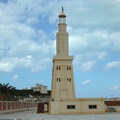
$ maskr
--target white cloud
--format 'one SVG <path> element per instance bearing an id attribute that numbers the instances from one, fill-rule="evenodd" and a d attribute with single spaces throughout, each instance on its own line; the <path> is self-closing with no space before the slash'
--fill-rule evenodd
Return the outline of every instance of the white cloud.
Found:
<path id="1" fill-rule="evenodd" d="M 90 80 L 86 80 L 82 82 L 81 85 L 85 85 L 90 83 Z"/>
<path id="2" fill-rule="evenodd" d="M 1 11 L 0 12 L 0 16 L 2 16 L 0 20 L 0 54 L 2 57 L 0 62 L 0 66 L 1 66 L 0 70 L 9 71 L 16 69 L 17 67 L 20 68 L 20 65 L 24 65 L 21 67 L 29 68 L 33 71 L 37 71 L 45 68 L 48 64 L 49 59 L 55 54 L 55 41 L 51 41 L 51 38 L 56 39 L 55 38 L 55 34 L 51 37 L 52 32 L 56 30 L 56 28 L 49 27 L 49 24 L 52 25 L 59 19 L 57 17 L 61 10 L 61 6 L 65 3 L 65 12 L 67 16 L 67 20 L 68 28 L 67 28 L 69 35 L 70 53 L 76 56 L 80 56 L 80 58 L 74 62 L 79 66 L 79 68 L 85 71 L 90 70 L 94 68 L 98 60 L 102 60 L 108 55 L 110 50 L 116 51 L 120 51 L 119 42 L 120 34 L 118 21 L 119 21 L 118 13 L 119 9 L 119 1 L 109 1 L 105 2 L 104 0 L 97 2 L 95 0 L 91 1 L 82 1 L 76 0 L 73 5 L 73 1 L 69 1 L 69 5 L 67 0 L 55 1 L 30 0 L 22 1 L 16 0 L 7 2 L 7 4 L 1 3 L 0 6 Z M 39 61 L 38 58 L 42 59 L 39 65 L 45 61 L 46 65 L 38 67 L 34 62 L 33 66 L 33 62 Z M 27 55 L 31 55 L 32 57 L 28 62 Z M 107 6 L 107 11 L 102 11 L 101 6 L 106 9 Z M 12 63 L 11 60 L 15 60 L 15 63 Z M 50 29 L 51 33 L 50 33 L 46 30 Z M 56 6 L 56 11 L 54 7 L 52 6 Z M 97 6 L 97 11 L 95 10 Z"/>
<path id="3" fill-rule="evenodd" d="M 105 58 L 107 55 L 107 53 L 103 51 L 99 52 L 92 52 L 84 53 L 80 55 L 81 54 L 77 54 L 74 58 L 74 64 L 75 68 L 79 69 L 83 71 L 87 71 L 95 69 L 97 66 L 98 68 L 98 64 L 99 60 L 101 60 L 105 59 Z"/>
<path id="4" fill-rule="evenodd" d="M 14 67 L 14 65 L 8 61 L 5 60 L 5 61 L 0 62 L 0 71 L 10 72 Z"/>
<path id="5" fill-rule="evenodd" d="M 118 85 L 116 85 L 112 87 L 111 86 L 110 90 L 120 90 L 120 86 Z"/>
<path id="6" fill-rule="evenodd" d="M 107 63 L 105 66 L 104 70 L 110 70 L 116 68 L 120 68 L 120 61 L 114 61 Z"/>
<path id="7" fill-rule="evenodd" d="M 112 50 L 113 51 L 120 51 L 120 47 L 119 46 L 120 42 L 119 37 L 120 39 L 120 32 L 114 32 L 110 33 L 104 30 L 98 30 L 96 29 L 95 31 L 91 31 L 84 29 L 74 29 L 74 31 L 71 27 L 72 30 L 68 30 L 70 36 L 69 39 L 70 49 L 70 53 L 73 54 L 77 53 L 78 54 L 82 52 L 82 53 L 91 52 L 101 52 L 105 51 L 103 52 L 109 51 L 108 52 Z M 106 54 L 104 53 L 101 57 Z"/>
<path id="8" fill-rule="evenodd" d="M 117 17 L 118 13 L 119 9 L 120 10 L 119 6 L 120 4 L 119 0 L 113 1 L 115 0 L 108 0 L 104 1 L 104 0 L 99 1 L 93 0 L 79 1 L 79 0 L 74 4 L 75 8 L 76 9 L 73 9 L 72 0 L 70 5 L 69 3 L 67 7 L 68 8 L 72 10 L 69 12 L 68 13 L 69 17 L 72 13 L 72 18 L 68 21 L 74 25 L 76 27 L 84 28 L 84 27 L 92 29 L 100 28 L 101 29 L 117 29 L 115 28 L 119 29 L 120 28 L 116 25 L 119 23 L 120 18 Z M 106 11 L 104 10 L 107 9 Z M 73 19 L 76 18 L 78 19 Z M 79 22 L 79 26 L 78 25 Z M 74 14 L 75 13 L 77 14 Z M 79 18 L 79 21 L 78 20 Z"/>
<path id="9" fill-rule="evenodd" d="M 85 70 L 83 71 L 88 71 L 94 68 L 96 64 L 96 62 L 94 61 L 88 61 L 86 62 L 85 62 L 82 64 L 80 69 Z"/>
<path id="10" fill-rule="evenodd" d="M 97 52 L 96 55 L 99 60 L 103 59 L 107 56 L 107 52 L 103 51 L 99 52 Z"/>
<path id="11" fill-rule="evenodd" d="M 15 80 L 19 78 L 19 75 L 14 75 L 13 78 L 13 80 Z"/>
<path id="12" fill-rule="evenodd" d="M 0 61 L 0 71 L 2 71 L 9 72 L 19 68 L 27 68 L 31 69 L 32 72 L 36 72 L 38 71 L 48 69 L 46 68 L 50 67 L 50 58 L 39 58 L 41 57 L 32 58 L 32 56 L 29 56 L 28 54 L 28 56 L 20 58 L 16 57 L 12 57 L 4 58 Z"/>

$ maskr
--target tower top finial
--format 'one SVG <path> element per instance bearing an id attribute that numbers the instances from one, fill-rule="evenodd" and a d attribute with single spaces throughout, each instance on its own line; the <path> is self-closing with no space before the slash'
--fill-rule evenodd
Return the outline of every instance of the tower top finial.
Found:
<path id="1" fill-rule="evenodd" d="M 61 18 L 65 18 L 66 16 L 64 13 L 64 7 L 62 5 L 62 11 L 59 16 Z"/>
<path id="2" fill-rule="evenodd" d="M 64 12 L 64 9 L 62 5 L 62 12 Z"/>

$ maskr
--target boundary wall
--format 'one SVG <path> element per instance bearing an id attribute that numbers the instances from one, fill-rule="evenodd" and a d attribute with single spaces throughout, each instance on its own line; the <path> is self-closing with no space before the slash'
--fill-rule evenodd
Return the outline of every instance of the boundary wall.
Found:
<path id="1" fill-rule="evenodd" d="M 37 104 L 39 103 L 35 102 L 24 102 L 10 101 L 0 101 L 0 113 L 9 112 L 20 111 L 24 110 L 35 109 L 36 108 L 37 110 Z"/>

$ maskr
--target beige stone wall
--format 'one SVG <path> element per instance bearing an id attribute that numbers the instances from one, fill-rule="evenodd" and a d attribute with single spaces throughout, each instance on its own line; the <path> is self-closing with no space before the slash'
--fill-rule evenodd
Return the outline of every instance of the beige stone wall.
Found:
<path id="1" fill-rule="evenodd" d="M 51 102 L 50 105 L 50 114 L 101 114 L 105 113 L 104 99 L 102 98 L 91 98 L 81 99 L 77 98 L 79 99 L 75 98 L 77 99 L 64 99 L 58 102 Z M 75 109 L 67 109 L 67 105 L 75 105 Z M 89 105 L 95 105 L 98 107 L 95 109 L 91 109 L 90 110 Z"/>
<path id="2" fill-rule="evenodd" d="M 72 63 L 73 57 L 71 56 L 55 56 L 53 59 L 53 66 L 52 81 L 52 85 L 51 98 L 55 100 L 53 101 L 59 101 L 60 99 L 67 98 L 75 98 L 75 94 L 74 81 L 73 66 Z M 69 69 L 70 67 L 70 71 Z"/>
<path id="3" fill-rule="evenodd" d="M 49 113 L 52 114 L 60 114 L 60 103 L 58 102 L 50 102 L 49 105 Z"/>

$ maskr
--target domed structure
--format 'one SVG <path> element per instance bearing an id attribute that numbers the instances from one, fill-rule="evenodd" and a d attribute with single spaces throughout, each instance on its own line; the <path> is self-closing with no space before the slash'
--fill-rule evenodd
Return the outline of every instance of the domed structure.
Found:
<path id="1" fill-rule="evenodd" d="M 62 6 L 62 11 L 59 16 L 61 18 L 65 18 L 66 16 L 64 13 L 64 8 Z"/>

